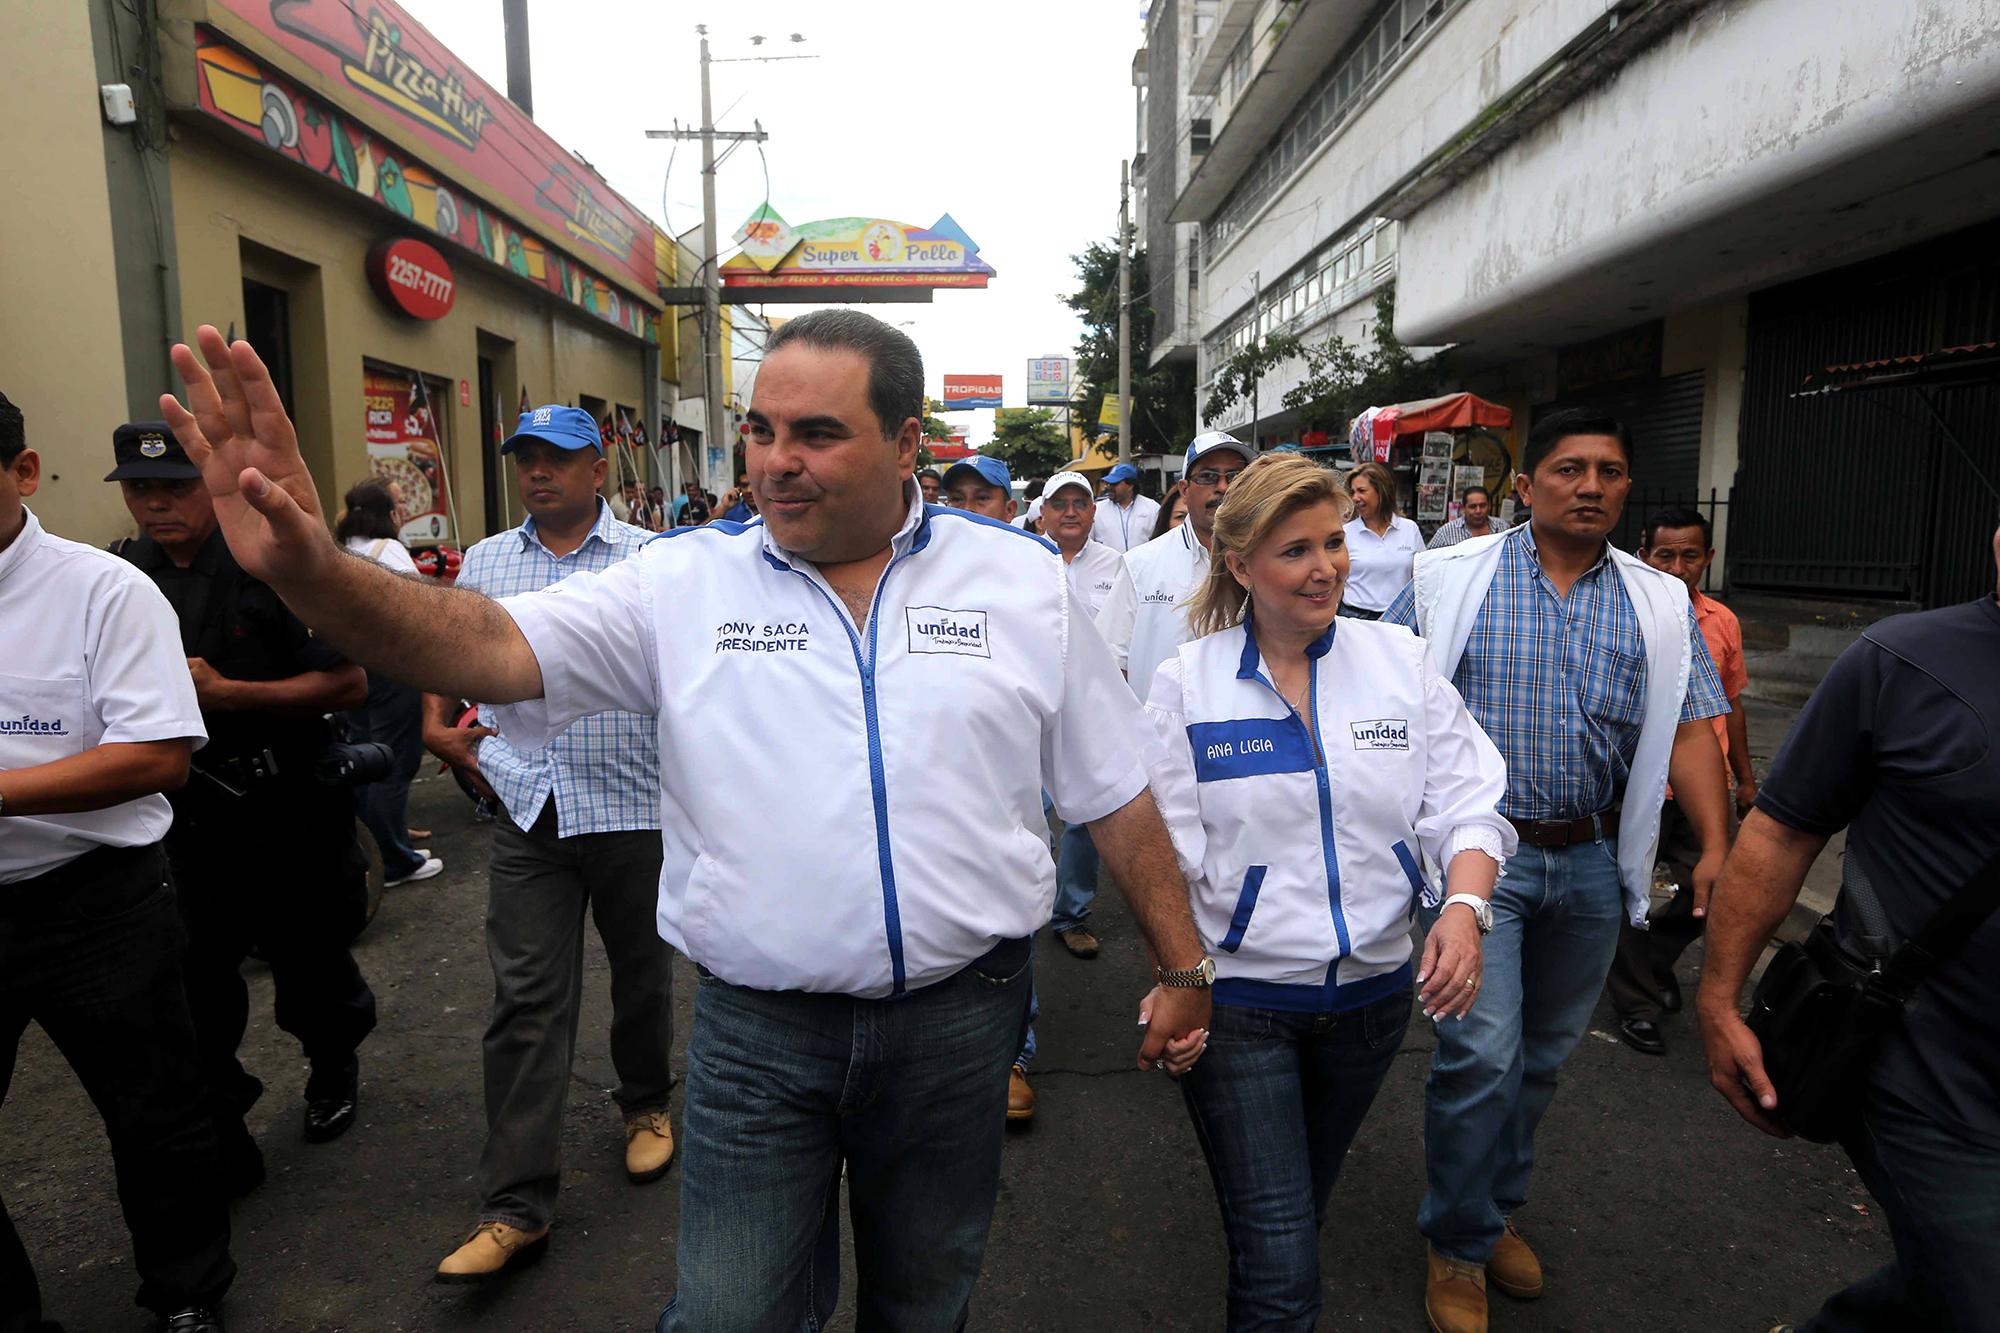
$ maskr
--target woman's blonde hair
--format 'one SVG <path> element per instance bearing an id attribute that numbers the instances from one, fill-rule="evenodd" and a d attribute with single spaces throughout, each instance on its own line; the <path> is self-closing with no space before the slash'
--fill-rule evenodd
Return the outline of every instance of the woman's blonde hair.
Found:
<path id="1" fill-rule="evenodd" d="M 1366 479 L 1391 515 L 1395 514 L 1398 491 L 1398 487 L 1394 476 L 1387 467 L 1380 463 L 1371 461 L 1351 469 L 1344 480 L 1350 488 L 1356 478 Z"/>
<path id="2" fill-rule="evenodd" d="M 1229 628 L 1241 622 L 1248 594 L 1228 569 L 1226 555 L 1231 552 L 1246 559 L 1277 527 L 1300 511 L 1331 500 L 1344 521 L 1353 515 L 1353 503 L 1335 473 L 1299 453 L 1269 453 L 1254 461 L 1233 481 L 1214 518 L 1208 573 L 1187 604 L 1189 622 L 1196 638 Z"/>

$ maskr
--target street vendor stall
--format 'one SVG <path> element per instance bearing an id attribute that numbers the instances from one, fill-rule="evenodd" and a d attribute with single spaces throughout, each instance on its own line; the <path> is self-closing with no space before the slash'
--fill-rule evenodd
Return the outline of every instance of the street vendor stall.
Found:
<path id="1" fill-rule="evenodd" d="M 1460 494 L 1473 485 L 1485 486 L 1495 496 L 1496 506 L 1507 506 L 1516 458 L 1501 433 L 1512 429 L 1512 410 L 1465 392 L 1363 410 L 1351 421 L 1346 440 L 1305 450 L 1350 467 L 1369 460 L 1386 465 L 1398 480 L 1397 510 L 1417 521 L 1427 537 L 1458 512 Z"/>

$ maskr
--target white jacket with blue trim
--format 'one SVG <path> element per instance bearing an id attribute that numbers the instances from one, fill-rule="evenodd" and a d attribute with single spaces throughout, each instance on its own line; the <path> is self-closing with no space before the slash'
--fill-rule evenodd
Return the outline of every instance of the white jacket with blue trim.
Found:
<path id="1" fill-rule="evenodd" d="M 1410 984 L 1410 929 L 1420 896 L 1435 905 L 1438 891 L 1420 868 L 1424 857 L 1443 867 L 1460 851 L 1475 847 L 1502 861 L 1516 846 L 1515 832 L 1496 810 L 1505 788 L 1504 762 L 1450 683 L 1437 672 L 1423 643 L 1401 626 L 1341 618 L 1309 650 L 1312 680 L 1303 714 L 1279 695 L 1246 624 L 1184 644 L 1155 675 L 1147 712 L 1166 752 L 1155 763 L 1152 784 L 1189 878 L 1198 928 L 1217 965 L 1216 1003 L 1329 1013 L 1367 1003 Z"/>
<path id="2" fill-rule="evenodd" d="M 580 715 L 617 708 L 658 717 L 663 844 L 657 925 L 665 941 L 724 980 L 749 987 L 885 997 L 949 977 L 1002 939 L 1028 936 L 1049 920 L 1056 886 L 1041 798 L 1045 787 L 1065 822 L 1091 822 L 1117 810 L 1145 789 L 1140 708 L 1071 591 L 1064 564 L 1046 540 L 981 516 L 924 506 L 911 484 L 909 510 L 864 622 L 857 625 L 814 565 L 779 548 L 764 525 L 721 522 L 659 535 L 623 564 L 504 601 L 541 665 L 545 698 L 495 710 L 502 734 L 536 747 Z"/>

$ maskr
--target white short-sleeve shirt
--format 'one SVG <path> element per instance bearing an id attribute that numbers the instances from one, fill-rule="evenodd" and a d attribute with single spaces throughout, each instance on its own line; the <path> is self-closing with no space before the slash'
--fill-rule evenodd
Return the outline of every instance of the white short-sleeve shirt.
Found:
<path id="1" fill-rule="evenodd" d="M 71 757 L 103 744 L 206 738 L 175 615 L 161 592 L 140 570 L 113 554 L 47 533 L 29 511 L 23 529 L 0 555 L 0 731 L 0 770 L 28 768 Z M 173 822 L 166 797 L 153 794 L 95 811 L 41 816 L 0 816 L 0 883 L 13 883 L 48 872 L 100 846 L 133 847 L 158 842 Z"/>
<path id="2" fill-rule="evenodd" d="M 376 538 L 354 537 L 347 540 L 346 547 L 350 552 L 372 560 L 399 574 L 416 575 L 420 573 L 408 549 L 398 538 Z"/>
<path id="3" fill-rule="evenodd" d="M 1403 516 L 1394 515 L 1387 530 L 1379 537 L 1358 518 L 1346 523 L 1345 530 L 1350 566 L 1343 603 L 1351 607 L 1376 612 L 1385 611 L 1410 581 L 1415 556 L 1426 547 L 1418 524 Z"/>

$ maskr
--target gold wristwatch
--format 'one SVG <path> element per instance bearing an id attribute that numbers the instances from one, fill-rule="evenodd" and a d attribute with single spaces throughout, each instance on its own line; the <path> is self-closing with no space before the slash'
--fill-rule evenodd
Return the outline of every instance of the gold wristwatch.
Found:
<path id="1" fill-rule="evenodd" d="M 1216 965 L 1212 957 L 1204 955 L 1195 967 L 1173 970 L 1156 967 L 1156 980 L 1160 986 L 1170 988 L 1200 988 L 1212 986 L 1216 973 Z"/>

